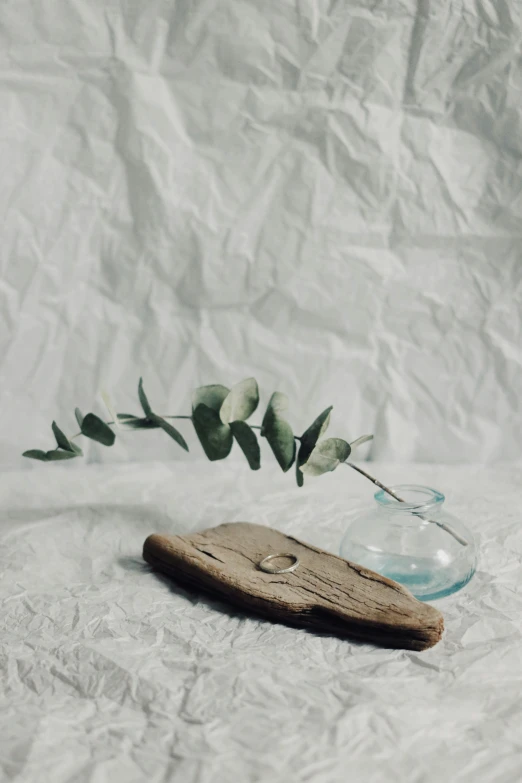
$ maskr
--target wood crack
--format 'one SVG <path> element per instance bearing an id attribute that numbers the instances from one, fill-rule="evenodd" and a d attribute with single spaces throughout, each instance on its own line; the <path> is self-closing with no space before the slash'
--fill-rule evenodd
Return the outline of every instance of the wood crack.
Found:
<path id="1" fill-rule="evenodd" d="M 207 550 L 201 549 L 198 548 L 197 551 L 208 556 L 217 561 L 222 563 L 226 562 L 222 560 L 215 555 L 211 552 Z"/>

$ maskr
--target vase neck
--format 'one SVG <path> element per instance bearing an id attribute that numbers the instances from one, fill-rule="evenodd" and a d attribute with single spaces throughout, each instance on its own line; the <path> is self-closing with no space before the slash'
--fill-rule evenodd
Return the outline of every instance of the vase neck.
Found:
<path id="1" fill-rule="evenodd" d="M 382 490 L 376 493 L 374 497 L 378 505 L 387 511 L 409 512 L 415 514 L 424 513 L 428 511 L 432 513 L 440 509 L 445 499 L 443 494 L 432 488 L 424 486 L 407 484 L 409 485 L 396 485 L 389 488 L 393 491 L 395 497 Z"/>

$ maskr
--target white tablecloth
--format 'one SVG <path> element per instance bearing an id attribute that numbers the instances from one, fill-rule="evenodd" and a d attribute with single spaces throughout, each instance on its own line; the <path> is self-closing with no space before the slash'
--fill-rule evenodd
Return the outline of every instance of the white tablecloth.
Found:
<path id="1" fill-rule="evenodd" d="M 253 474 L 239 462 L 211 464 L 198 461 L 119 466 L 37 466 L 30 472 L 0 474 L 2 521 L 0 764 L 0 779 L 40 783 L 210 783 L 326 783 L 351 780 L 414 783 L 445 780 L 519 783 L 522 778 L 522 646 L 519 639 L 522 610 L 522 529 L 520 509 L 521 467 L 505 465 L 497 468 L 419 465 L 371 465 L 375 473 L 389 483 L 427 483 L 445 492 L 448 506 L 479 534 L 481 549 L 478 573 L 464 591 L 436 603 L 445 616 L 446 630 L 442 643 L 423 653 L 387 650 L 248 618 L 222 604 L 181 589 L 150 570 L 141 559 L 142 542 L 151 531 L 181 533 L 229 521 L 247 520 L 273 526 L 337 552 L 349 510 L 372 501 L 372 485 L 346 469 L 307 483 L 301 491 L 272 464 Z"/>

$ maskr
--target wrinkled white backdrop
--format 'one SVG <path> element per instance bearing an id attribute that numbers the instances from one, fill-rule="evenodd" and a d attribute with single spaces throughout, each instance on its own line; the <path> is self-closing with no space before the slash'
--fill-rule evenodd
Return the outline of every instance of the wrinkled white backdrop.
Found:
<path id="1" fill-rule="evenodd" d="M 445 462 L 519 460 L 522 452 L 521 390 L 522 300 L 522 99 L 521 4 L 502 0 L 355 2 L 311 0 L 67 0 L 3 1 L 0 6 L 0 216 L 1 461 L 4 467 L 35 464 L 18 456 L 24 448 L 52 448 L 51 419 L 72 435 L 74 405 L 100 412 L 99 390 L 109 390 L 119 411 L 138 411 L 136 388 L 140 374 L 158 412 L 189 413 L 190 389 L 207 382 L 230 384 L 253 374 L 261 384 L 264 404 L 272 390 L 286 391 L 291 400 L 290 421 L 299 432 L 328 404 L 335 405 L 331 433 L 352 439 L 368 431 L 377 435 L 368 458 Z M 129 433 L 111 450 L 85 443 L 88 460 L 186 458 L 166 436 L 155 433 Z M 190 433 L 194 456 L 203 453 Z"/>

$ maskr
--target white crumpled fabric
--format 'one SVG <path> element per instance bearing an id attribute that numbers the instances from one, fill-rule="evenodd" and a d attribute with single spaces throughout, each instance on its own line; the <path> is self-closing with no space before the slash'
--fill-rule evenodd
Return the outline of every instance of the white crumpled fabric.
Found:
<path id="1" fill-rule="evenodd" d="M 389 2 L 306 0 L 19 0 L 0 3 L 0 219 L 2 226 L 0 297 L 0 459 L 5 466 L 29 467 L 19 454 L 26 447 L 50 448 L 52 418 L 71 433 L 74 406 L 89 411 L 103 387 L 111 393 L 117 410 L 136 412 L 136 384 L 141 373 L 157 410 L 188 414 L 191 389 L 205 382 L 233 383 L 255 374 L 267 399 L 275 388 L 290 395 L 292 423 L 301 431 L 330 403 L 339 437 L 375 432 L 370 458 L 446 462 L 512 461 L 521 459 L 522 210 L 522 4 L 516 0 L 397 0 Z M 87 444 L 88 459 L 118 462 L 184 458 L 167 437 L 140 438 L 140 449 L 122 440 L 110 451 Z"/>
<path id="2" fill-rule="evenodd" d="M 522 538 L 518 508 L 521 482 L 522 195 L 522 5 L 514 0 L 396 0 L 390 2 L 298 0 L 6 0 L 0 4 L 0 407 L 1 611 L 0 779 L 20 783 L 286 783 L 434 783 L 521 782 Z M 187 421 L 179 424 L 192 449 L 188 457 L 163 432 L 125 433 L 110 450 L 84 440 L 85 458 L 65 466 L 33 464 L 19 455 L 26 448 L 53 448 L 52 419 L 70 436 L 75 432 L 74 407 L 101 413 L 99 394 L 105 388 L 119 412 L 138 412 L 137 382 L 140 375 L 156 412 L 188 415 L 193 387 L 257 377 L 264 405 L 276 388 L 290 396 L 289 421 L 301 433 L 327 405 L 335 405 L 330 433 L 351 440 L 369 431 L 377 437 L 362 456 L 385 461 L 374 470 L 386 482 L 426 482 L 447 493 L 449 507 L 482 536 L 479 572 L 464 591 L 439 603 L 448 626 L 442 643 L 426 653 L 387 651 L 255 620 L 177 587 L 151 572 L 140 559 L 142 542 L 151 531 L 183 532 L 237 519 L 265 523 L 337 552 L 349 511 L 370 500 L 372 485 L 344 469 L 297 489 L 292 476 L 283 476 L 263 446 L 263 470 L 250 474 L 238 449 L 224 464 L 207 464 Z M 425 463 L 491 463 L 503 467 L 439 467 Z"/>
<path id="3" fill-rule="evenodd" d="M 387 650 L 291 628 L 250 617 L 154 574 L 141 559 L 142 542 L 150 532 L 184 533 L 235 519 L 267 524 L 336 552 L 350 511 L 371 502 L 372 486 L 353 471 L 344 470 L 307 482 L 301 491 L 273 464 L 254 474 L 239 463 L 175 462 L 120 466 L 91 466 L 71 471 L 68 466 L 42 465 L 39 470 L 0 475 L 1 543 L 0 612 L 1 616 L 0 779 L 20 783 L 252 783 L 344 783 L 347 779 L 369 783 L 493 783 L 520 783 L 522 772 L 521 722 L 522 650 L 522 528 L 519 515 L 522 468 L 506 465 L 496 468 L 455 466 L 375 464 L 374 471 L 383 481 L 425 483 L 445 489 L 448 507 L 480 536 L 479 571 L 463 591 L 435 603 L 445 616 L 446 631 L 440 644 L 422 653 Z"/>

